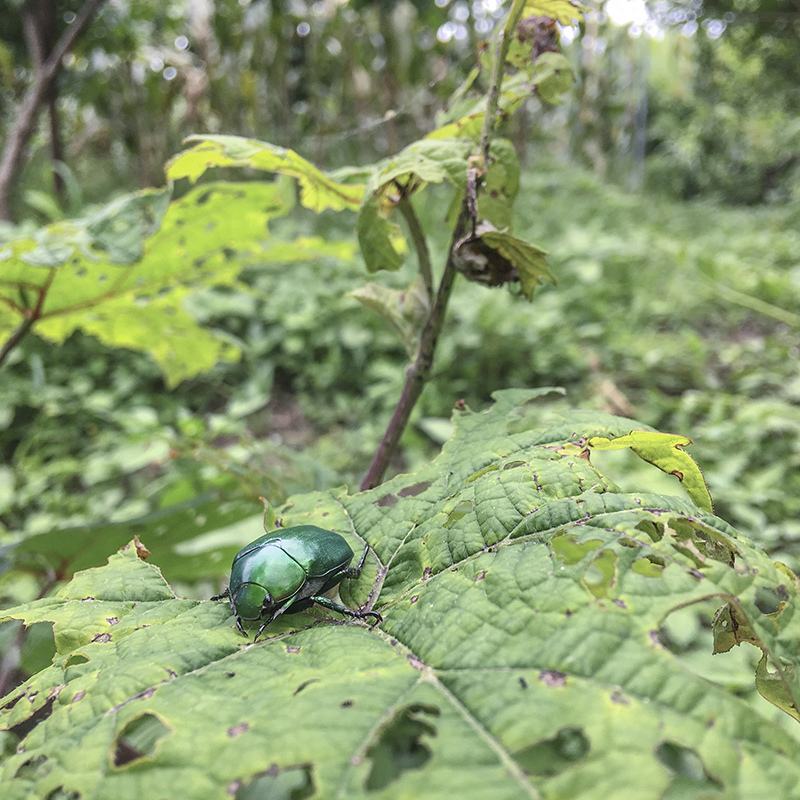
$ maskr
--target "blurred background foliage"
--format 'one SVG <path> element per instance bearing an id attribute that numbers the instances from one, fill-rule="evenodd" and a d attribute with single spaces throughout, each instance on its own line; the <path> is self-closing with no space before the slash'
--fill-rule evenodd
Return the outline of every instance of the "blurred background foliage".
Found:
<path id="1" fill-rule="evenodd" d="M 449 435 L 449 411 L 459 398 L 480 409 L 496 388 L 562 385 L 565 405 L 601 408 L 695 439 L 693 453 L 706 475 L 719 514 L 796 570 L 800 566 L 800 11 L 790 2 L 652 0 L 649 18 L 638 4 L 615 1 L 595 6 L 581 26 L 561 32 L 577 81 L 566 104 L 554 108 L 533 98 L 504 131 L 517 147 L 525 165 L 514 228 L 549 249 L 557 287 L 545 286 L 530 305 L 503 290 L 462 283 L 454 296 L 434 372 L 406 434 L 396 472 L 428 460 Z M 398 397 L 407 353 L 390 327 L 347 294 L 364 283 L 358 248 L 343 246 L 340 256 L 294 264 L 284 272 L 248 267 L 239 287 L 210 290 L 192 298 L 188 309 L 201 323 L 236 338 L 244 357 L 167 391 L 157 366 L 146 354 L 110 349 L 78 332 L 59 348 L 30 336 L 12 354 L 0 374 L 0 544 L 6 553 L 37 534 L 145 517 L 213 493 L 242 500 L 241 518 L 263 493 L 276 505 L 291 493 L 346 484 L 357 487 Z M 33 136 L 10 201 L 12 223 L 24 229 L 80 213 L 123 192 L 164 183 L 163 164 L 192 132 L 218 132 L 251 136 L 296 150 L 325 169 L 362 165 L 391 154 L 428 132 L 475 62 L 505 9 L 500 0 L 168 0 L 107 1 L 71 51 Z M 67 0 L 0 0 L 0 129 L 7 135 L 35 72 L 25 20 L 35 12 L 55 42 L 79 9 Z M 354 217 L 298 211 L 269 227 L 282 240 L 311 234 L 352 245 Z M 439 263 L 448 246 L 442 190 L 435 187 L 416 201 Z M 0 596 L 22 602 L 41 591 L 41 581 L 11 570 L 0 579 Z M 649 470 L 613 456 L 603 465 L 625 489 L 649 480 Z M 32 559 L 29 571 L 56 579 L 64 574 Z M 385 280 L 400 289 L 411 280 L 408 266 Z M 204 516 L 197 529 L 213 533 L 215 522 Z M 35 665 L 35 635 L 28 665 Z"/>

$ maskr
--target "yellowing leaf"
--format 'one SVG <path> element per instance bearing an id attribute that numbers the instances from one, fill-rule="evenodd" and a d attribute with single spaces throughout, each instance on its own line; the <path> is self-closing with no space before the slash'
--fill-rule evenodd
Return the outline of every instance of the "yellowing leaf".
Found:
<path id="1" fill-rule="evenodd" d="M 523 16 L 545 16 L 556 20 L 564 25 L 570 25 L 581 20 L 586 7 L 572 0 L 531 0 L 525 4 Z"/>
<path id="2" fill-rule="evenodd" d="M 360 184 L 348 184 L 337 182 L 295 152 L 268 143 L 243 137 L 217 136 L 190 136 L 186 141 L 199 141 L 197 145 L 172 159 L 167 166 L 167 176 L 171 181 L 184 177 L 194 183 L 208 168 L 238 166 L 287 175 L 297 180 L 301 189 L 301 203 L 317 213 L 325 209 L 342 210 L 357 210 L 361 202 L 364 187 Z"/>
<path id="3" fill-rule="evenodd" d="M 629 448 L 641 458 L 657 467 L 667 474 L 675 475 L 681 482 L 688 495 L 697 506 L 713 514 L 713 504 L 707 485 L 700 469 L 692 457 L 680 448 L 690 445 L 693 441 L 687 437 L 651 431 L 642 430 L 612 439 L 604 437 L 592 437 L 586 443 L 595 450 L 613 450 Z"/>

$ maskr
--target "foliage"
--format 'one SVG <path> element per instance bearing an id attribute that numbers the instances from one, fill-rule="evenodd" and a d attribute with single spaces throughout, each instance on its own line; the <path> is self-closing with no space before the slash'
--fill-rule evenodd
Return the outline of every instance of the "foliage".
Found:
<path id="1" fill-rule="evenodd" d="M 731 796 L 744 792 L 797 798 L 800 743 L 766 717 L 763 702 L 755 707 L 681 661 L 663 626 L 678 609 L 712 600 L 719 610 L 704 645 L 721 653 L 740 643 L 762 654 L 756 680 L 764 696 L 795 716 L 800 685 L 792 668 L 800 641 L 796 624 L 797 580 L 722 521 L 678 496 L 624 493 L 590 464 L 593 438 L 651 440 L 655 434 L 631 432 L 631 421 L 596 413 L 564 417 L 524 403 L 532 392 L 506 390 L 486 413 L 455 412 L 455 436 L 429 466 L 354 496 L 340 490 L 293 497 L 277 514 L 283 525 L 322 524 L 372 548 L 366 574 L 344 598 L 349 604 L 368 602 L 386 617 L 379 629 L 302 616 L 280 618 L 255 646 L 237 634 L 228 604 L 180 599 L 137 541 L 126 546 L 104 566 L 78 573 L 56 595 L 3 612 L 27 622 L 54 621 L 54 663 L 13 692 L 3 708 L 4 724 L 23 737 L 23 750 L 4 759 L 2 793 L 8 798 L 40 797 L 56 790 L 103 797 L 180 792 L 185 797 L 221 797 L 291 781 L 309 796 L 390 796 L 457 791 L 460 796 L 527 797 L 661 797 L 679 787 Z M 209 541 L 207 559 L 227 549 Z M 176 542 L 183 534 L 174 526 L 168 535 Z"/>
<path id="2" fill-rule="evenodd" d="M 658 14 L 664 23 L 694 33 L 700 23 L 708 35 L 697 34 L 690 42 L 676 34 L 652 48 L 654 65 L 650 106 L 651 122 L 648 130 L 649 180 L 684 197 L 717 195 L 732 203 L 773 202 L 797 195 L 800 175 L 800 122 L 795 111 L 800 101 L 796 7 L 780 0 L 758 5 L 757 12 L 750 3 L 721 3 L 705 1 L 701 4 L 663 3 Z"/>

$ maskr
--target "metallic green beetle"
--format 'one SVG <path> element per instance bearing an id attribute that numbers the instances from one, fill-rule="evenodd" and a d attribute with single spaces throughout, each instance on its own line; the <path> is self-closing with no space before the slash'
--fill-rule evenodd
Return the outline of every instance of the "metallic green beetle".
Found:
<path id="1" fill-rule="evenodd" d="M 323 596 L 344 578 L 357 578 L 361 573 L 368 550 L 367 545 L 357 567 L 350 567 L 354 554 L 347 542 L 340 534 L 311 525 L 306 525 L 279 530 L 265 534 L 244 547 L 233 559 L 229 588 L 212 600 L 228 598 L 240 632 L 245 635 L 241 620 L 258 620 L 268 617 L 256 633 L 255 642 L 267 626 L 283 613 L 296 613 L 309 607 L 314 603 L 354 618 L 374 617 L 379 622 L 383 621 L 381 615 L 373 611 L 354 611 Z"/>

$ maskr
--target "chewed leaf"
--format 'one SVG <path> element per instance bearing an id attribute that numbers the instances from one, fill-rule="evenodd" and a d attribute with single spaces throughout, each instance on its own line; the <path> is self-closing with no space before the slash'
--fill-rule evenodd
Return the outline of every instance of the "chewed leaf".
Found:
<path id="1" fill-rule="evenodd" d="M 172 159 L 167 166 L 167 176 L 171 181 L 185 177 L 194 183 L 208 168 L 236 166 L 283 174 L 297 179 L 301 188 L 301 203 L 317 213 L 325 209 L 342 210 L 358 210 L 363 194 L 363 185 L 337 182 L 294 151 L 264 142 L 237 136 L 212 136 L 204 135 L 188 137 L 187 142 L 199 142 L 194 147 Z"/>
<path id="2" fill-rule="evenodd" d="M 800 722 L 800 709 L 791 688 L 791 684 L 797 681 L 797 665 L 783 665 L 781 669 L 775 669 L 770 663 L 768 656 L 764 653 L 756 669 L 756 686 L 761 695 L 770 702 Z"/>
<path id="3" fill-rule="evenodd" d="M 611 439 L 604 437 L 592 437 L 587 442 L 588 446 L 597 450 L 613 450 L 629 448 L 641 458 L 657 467 L 665 473 L 675 475 L 681 482 L 686 492 L 697 506 L 713 514 L 713 503 L 706 482 L 700 469 L 692 457 L 682 449 L 693 442 L 687 437 L 659 432 L 642 430 L 632 432 L 626 435 Z"/>
<path id="4" fill-rule="evenodd" d="M 340 533 L 357 553 L 368 545 L 363 573 L 339 583 L 340 599 L 352 609 L 369 604 L 384 617 L 379 626 L 338 619 L 333 611 L 286 614 L 269 625 L 260 641 L 238 632 L 229 602 L 179 599 L 153 564 L 161 549 L 154 539 L 147 563 L 128 548 L 99 568 L 78 572 L 57 594 L 0 612 L 0 618 L 54 623 L 56 654 L 53 663 L 14 689 L 0 706 L 0 725 L 23 739 L 0 760 L 0 796 L 12 800 L 68 794 L 100 798 L 178 797 L 194 800 L 291 791 L 354 800 L 399 797 L 457 797 L 462 800 L 568 797 L 572 800 L 618 797 L 621 785 L 637 800 L 692 796 L 799 798 L 800 742 L 760 696 L 732 689 L 671 649 L 662 625 L 676 610 L 725 606 L 712 625 L 718 652 L 749 642 L 766 654 L 755 675 L 759 691 L 796 720 L 800 689 L 796 668 L 800 651 L 799 585 L 793 574 L 720 519 L 682 497 L 622 491 L 585 458 L 587 439 L 630 440 L 630 420 L 593 411 L 564 413 L 527 402 L 546 392 L 517 389 L 496 393 L 494 406 L 478 414 L 459 404 L 453 416 L 453 434 L 435 459 L 372 490 L 351 494 L 345 487 L 295 496 L 274 513 L 284 528 L 312 524 Z M 702 627 L 694 653 L 711 650 L 711 632 Z M 251 521 L 251 540 L 263 532 L 260 512 Z"/>

